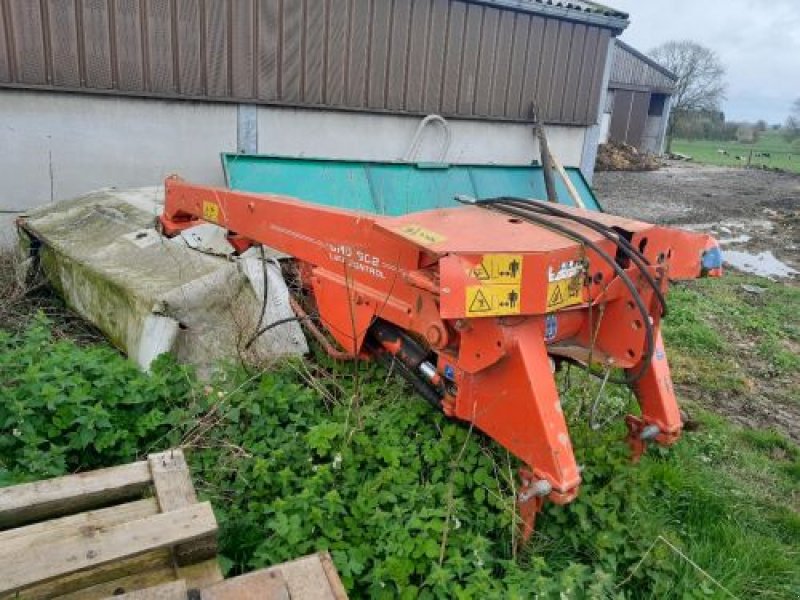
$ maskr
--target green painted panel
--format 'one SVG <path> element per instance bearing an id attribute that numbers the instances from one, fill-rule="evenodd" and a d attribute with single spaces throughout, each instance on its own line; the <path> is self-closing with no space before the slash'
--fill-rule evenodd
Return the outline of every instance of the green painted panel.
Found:
<path id="1" fill-rule="evenodd" d="M 255 192 L 282 194 L 325 205 L 388 215 L 400 215 L 418 211 L 458 205 L 454 197 L 460 194 L 483 198 L 505 195 L 542 200 L 546 198 L 541 166 L 481 165 L 454 165 L 396 162 L 353 161 L 223 153 L 222 162 L 227 184 L 232 189 Z M 602 210 L 591 189 L 578 169 L 567 168 L 568 175 L 588 209 Z M 563 183 L 556 177 L 559 203 L 574 205 Z"/>

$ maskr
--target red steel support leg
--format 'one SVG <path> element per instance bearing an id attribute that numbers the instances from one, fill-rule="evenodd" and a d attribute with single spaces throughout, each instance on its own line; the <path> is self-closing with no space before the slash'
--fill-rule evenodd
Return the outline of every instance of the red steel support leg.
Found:
<path id="1" fill-rule="evenodd" d="M 633 387 L 636 396 L 641 408 L 642 418 L 631 415 L 626 416 L 626 423 L 629 429 L 628 442 L 631 448 L 633 461 L 638 461 L 645 449 L 647 441 L 653 440 L 662 445 L 672 445 L 679 437 L 683 426 L 664 347 L 660 326 L 655 326 L 656 337 L 654 354 L 650 365 L 642 377 Z M 629 371 L 636 372 L 637 366 Z"/>
<path id="2" fill-rule="evenodd" d="M 515 326 L 503 327 L 502 334 L 505 340 L 506 355 L 504 359 L 472 375 L 466 375 L 460 387 L 456 408 L 456 417 L 470 421 L 525 462 L 530 467 L 521 472 L 522 481 L 517 500 L 523 523 L 522 536 L 525 540 L 532 534 L 535 517 L 545 497 L 559 504 L 570 502 L 577 494 L 580 478 L 544 339 L 544 333 L 540 323 L 530 320 Z"/>

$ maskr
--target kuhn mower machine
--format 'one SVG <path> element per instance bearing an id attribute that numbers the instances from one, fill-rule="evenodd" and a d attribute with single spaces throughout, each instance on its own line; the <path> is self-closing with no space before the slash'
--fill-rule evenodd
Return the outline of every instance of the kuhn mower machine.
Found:
<path id="1" fill-rule="evenodd" d="M 536 516 L 546 498 L 561 505 L 575 499 L 581 481 L 554 378 L 555 369 L 563 362 L 618 368 L 638 399 L 642 417 L 626 416 L 634 456 L 639 456 L 649 441 L 668 446 L 678 440 L 682 425 L 660 332 L 668 280 L 719 274 L 720 255 L 715 241 L 708 236 L 653 225 L 596 212 L 519 198 L 461 199 L 464 205 L 391 217 L 327 207 L 281 196 L 257 194 L 193 185 L 174 177 L 167 179 L 165 209 L 160 221 L 166 235 L 173 235 L 201 220 L 218 224 L 231 232 L 231 241 L 240 248 L 259 243 L 290 255 L 301 291 L 292 301 L 297 317 L 335 358 L 371 357 L 394 360 L 419 393 L 446 416 L 470 422 L 524 461 L 518 498 L 524 538 L 531 534 Z"/>

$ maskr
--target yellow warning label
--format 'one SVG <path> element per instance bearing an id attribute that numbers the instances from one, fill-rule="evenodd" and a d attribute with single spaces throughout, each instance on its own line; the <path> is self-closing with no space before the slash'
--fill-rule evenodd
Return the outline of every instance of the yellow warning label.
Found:
<path id="1" fill-rule="evenodd" d="M 219 222 L 219 206 L 215 203 L 207 201 L 203 201 L 203 219 L 215 222 Z"/>
<path id="2" fill-rule="evenodd" d="M 487 284 L 517 284 L 521 282 L 522 272 L 522 255 L 516 254 L 488 254 L 483 256 L 480 263 L 471 269 L 470 274 L 473 277 Z"/>
<path id="3" fill-rule="evenodd" d="M 582 277 L 581 275 L 549 282 L 547 290 L 547 311 L 550 312 L 574 305 L 579 304 L 583 301 L 581 292 L 582 288 Z"/>
<path id="4" fill-rule="evenodd" d="M 402 227 L 397 231 L 405 237 L 424 245 L 432 245 L 446 240 L 446 237 L 416 224 L 409 224 Z"/>
<path id="5" fill-rule="evenodd" d="M 486 316 L 492 316 L 515 315 L 520 313 L 520 285 L 512 285 L 484 284 L 486 285 L 467 286 L 466 291 L 466 300 L 465 311 L 466 315 L 475 317 Z"/>

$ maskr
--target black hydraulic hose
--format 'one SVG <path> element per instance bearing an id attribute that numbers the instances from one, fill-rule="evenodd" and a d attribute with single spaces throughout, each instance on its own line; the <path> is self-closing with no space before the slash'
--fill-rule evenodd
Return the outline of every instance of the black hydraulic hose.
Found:
<path id="1" fill-rule="evenodd" d="M 650 365 L 655 347 L 655 337 L 649 313 L 637 288 L 625 271 L 617 264 L 616 260 L 591 240 L 585 236 L 569 228 L 526 211 L 509 206 L 501 201 L 483 200 L 476 203 L 494 208 L 500 211 L 545 227 L 550 228 L 567 237 L 583 243 L 598 254 L 614 271 L 617 276 L 621 279 L 631 294 L 642 318 L 645 327 L 646 349 L 641 366 L 637 372 L 622 379 L 613 378 L 611 382 L 631 384 L 639 380 Z"/>
<path id="2" fill-rule="evenodd" d="M 245 350 L 250 348 L 257 338 L 269 331 L 277 327 L 288 323 L 304 321 L 310 317 L 306 316 L 292 316 L 277 320 L 263 327 L 255 332 L 244 346 Z"/>
<path id="3" fill-rule="evenodd" d="M 499 197 L 492 200 L 502 200 L 514 203 L 541 212 L 545 211 L 549 214 L 578 222 L 591 228 L 598 232 L 605 231 L 613 235 L 618 237 L 618 241 L 639 257 L 641 261 L 648 265 L 650 264 L 644 255 L 637 249 L 631 245 L 629 241 L 620 235 L 619 232 L 612 227 L 582 216 L 573 214 L 562 210 L 551 204 L 530 199 L 515 197 Z"/>
<path id="4" fill-rule="evenodd" d="M 535 210 L 541 213 L 545 213 L 577 222 L 599 233 L 617 245 L 629 258 L 635 262 L 640 269 L 644 271 L 646 266 L 651 264 L 640 250 L 636 248 L 614 228 L 603 224 L 586 217 L 569 213 L 549 204 L 527 199 L 513 198 L 507 198 L 507 200 L 517 206 Z"/>
<path id="5" fill-rule="evenodd" d="M 614 258 L 609 255 L 600 247 L 587 237 L 562 225 L 527 211 L 519 210 L 502 202 L 497 202 L 490 200 L 480 200 L 475 203 L 521 219 L 553 230 L 569 238 L 582 243 L 597 253 L 614 271 L 627 287 L 642 318 L 645 330 L 646 351 L 639 368 L 636 373 L 630 374 L 623 379 L 608 379 L 615 383 L 632 384 L 638 381 L 650 366 L 655 348 L 655 337 L 649 313 L 637 288 L 625 271 L 619 266 Z"/>
<path id="6" fill-rule="evenodd" d="M 259 246 L 259 247 L 263 278 L 264 290 L 257 324 L 254 332 L 245 344 L 245 349 L 248 349 L 265 331 L 261 330 L 266 314 L 267 306 L 268 302 L 269 288 L 268 268 L 263 244 Z"/>
<path id="7" fill-rule="evenodd" d="M 572 214 L 561 210 L 550 204 L 540 203 L 513 197 L 501 197 L 485 200 L 479 200 L 478 203 L 493 202 L 500 202 L 524 210 L 531 210 L 541 214 L 548 214 L 552 216 L 574 221 L 595 231 L 616 245 L 623 254 L 635 264 L 653 291 L 661 307 L 661 317 L 666 316 L 667 312 L 666 300 L 658 284 L 646 267 L 650 264 L 640 251 L 632 246 L 629 241 L 614 229 L 587 218 Z"/>

